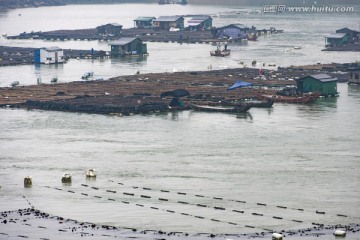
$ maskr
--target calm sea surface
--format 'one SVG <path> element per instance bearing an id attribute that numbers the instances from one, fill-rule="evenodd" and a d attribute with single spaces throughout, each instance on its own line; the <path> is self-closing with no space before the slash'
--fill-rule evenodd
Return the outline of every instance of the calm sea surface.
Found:
<path id="1" fill-rule="evenodd" d="M 142 229 L 160 229 L 169 231 L 206 232 L 252 232 L 265 228 L 277 230 L 311 227 L 313 222 L 326 224 L 359 223 L 360 213 L 360 154 L 358 148 L 360 140 L 360 87 L 338 84 L 339 97 L 322 99 L 312 105 L 275 104 L 272 109 L 251 109 L 249 114 L 240 115 L 196 112 L 190 111 L 122 117 L 43 111 L 0 109 L 0 211 L 28 207 L 30 203 L 40 210 L 68 218 L 104 224 Z M 239 66 L 239 61 L 249 62 L 254 59 L 283 66 L 324 62 L 351 62 L 360 58 L 356 53 L 321 52 L 324 41 L 323 35 L 343 27 L 358 28 L 358 15 L 336 15 L 324 14 L 304 15 L 229 14 L 214 18 L 214 26 L 234 23 L 242 23 L 263 28 L 275 27 L 286 32 L 262 38 L 246 45 L 231 45 L 233 52 L 229 58 L 209 58 L 209 52 L 214 46 L 202 44 L 148 43 L 149 55 L 145 61 L 105 61 L 72 60 L 62 66 L 28 66 L 6 67 L 0 69 L 0 82 L 3 87 L 16 80 L 25 85 L 36 84 L 36 76 L 42 76 L 44 83 L 56 74 L 62 82 L 78 80 L 85 71 L 92 70 L 97 76 L 105 78 L 137 72 L 153 72 L 195 70 L 205 70 L 210 63 L 216 69 Z M 117 22 L 127 27 L 133 27 L 133 19 L 138 16 L 175 14 L 224 13 L 235 9 L 207 6 L 196 6 L 124 4 L 120 5 L 88 5 L 14 10 L 0 15 L 0 31 L 11 35 L 26 31 L 88 28 L 111 22 Z M 1 38 L 1 45 L 37 47 L 56 45 L 63 48 L 108 49 L 107 43 L 91 42 L 12 41 Z M 98 175 L 96 180 L 86 180 L 85 169 L 96 168 Z M 69 185 L 61 184 L 61 176 L 67 172 L 73 175 L 73 182 Z M 23 177 L 29 175 L 33 178 L 33 188 L 23 188 Z M 284 49 L 301 45 L 302 49 L 285 53 Z M 250 230 L 245 225 L 255 226 Z M 327 214 L 316 214 L 317 210 Z"/>

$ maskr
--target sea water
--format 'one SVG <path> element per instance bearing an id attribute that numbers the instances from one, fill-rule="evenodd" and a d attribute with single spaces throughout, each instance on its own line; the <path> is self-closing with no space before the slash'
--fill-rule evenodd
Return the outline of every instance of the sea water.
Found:
<path id="1" fill-rule="evenodd" d="M 313 105 L 276 104 L 270 109 L 252 109 L 246 114 L 207 113 L 187 111 L 119 117 L 102 115 L 19 109 L 0 109 L 0 210 L 13 210 L 32 206 L 45 212 L 67 218 L 123 227 L 191 232 L 232 233 L 303 228 L 312 227 L 312 223 L 331 224 L 359 223 L 360 213 L 360 180 L 359 176 L 360 158 L 358 147 L 360 140 L 359 115 L 360 87 L 339 83 L 339 98 L 321 98 Z M 1 87 L 15 80 L 25 85 L 36 84 L 36 75 L 47 76 L 58 75 L 61 82 L 79 80 L 84 71 L 91 70 L 100 76 L 109 77 L 139 72 L 158 72 L 180 70 L 205 70 L 210 63 L 216 68 L 238 67 L 239 60 L 273 62 L 283 66 L 335 61 L 352 62 L 359 56 L 353 53 L 322 52 L 324 34 L 346 26 L 356 28 L 354 15 L 284 15 L 246 14 L 240 16 L 214 17 L 214 26 L 239 22 L 265 29 L 271 26 L 285 30 L 284 34 L 271 35 L 245 45 L 230 45 L 233 51 L 229 58 L 211 58 L 208 53 L 214 46 L 202 44 L 148 43 L 149 55 L 146 61 L 72 60 L 62 66 L 18 66 L 0 68 Z M 12 35 L 25 31 L 87 28 L 115 21 L 130 28 L 135 18 L 149 13 L 158 16 L 171 10 L 175 14 L 215 13 L 231 11 L 217 7 L 169 6 L 127 4 L 123 5 L 88 5 L 14 10 L 1 14 L 0 30 Z M 1 40 L 2 45 L 35 47 L 55 45 L 61 47 L 107 49 L 108 45 L 97 42 L 56 42 L 29 40 Z M 97 179 L 86 179 L 85 170 L 95 167 Z M 72 174 L 72 184 L 61 184 L 61 176 L 66 173 Z M 24 188 L 23 177 L 32 176 L 32 187 Z M 284 53 L 284 48 L 301 45 L 301 50 Z"/>

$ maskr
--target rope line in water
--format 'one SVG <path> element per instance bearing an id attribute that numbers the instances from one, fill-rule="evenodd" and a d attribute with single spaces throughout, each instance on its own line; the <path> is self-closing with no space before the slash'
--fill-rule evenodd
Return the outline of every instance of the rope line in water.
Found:
<path id="1" fill-rule="evenodd" d="M 199 207 L 212 208 L 216 210 L 230 211 L 243 214 L 246 211 L 242 211 L 234 209 L 230 210 L 225 210 L 227 209 L 223 207 L 213 206 L 215 207 L 208 206 L 204 204 L 198 204 L 190 203 L 182 201 L 172 202 L 174 203 L 178 203 L 187 204 L 193 206 Z M 260 213 L 253 212 L 252 215 L 276 219 L 278 220 L 282 220 L 291 222 L 304 223 L 304 221 L 295 219 L 287 219 L 283 217 L 275 216 L 270 216 Z M 133 197 L 137 196 L 133 193 L 123 192 L 124 195 L 135 196 Z M 325 224 L 311 222 L 312 225 L 322 226 Z M 144 195 L 140 195 L 140 198 L 151 198 L 151 196 Z M 168 199 L 160 198 L 158 198 L 158 200 L 163 201 L 169 201 Z M 109 192 L 116 193 L 116 191 L 106 190 L 106 192 Z M 237 225 L 236 223 L 230 222 L 226 222 L 233 225 Z M 89 187 L 88 186 L 87 184 L 81 184 L 81 186 Z M 170 211 L 166 210 L 166 211 L 171 212 L 173 211 Z M 261 205 L 265 205 L 260 203 L 259 203 Z"/>
<path id="2" fill-rule="evenodd" d="M 134 206 L 142 207 L 146 207 L 149 209 L 166 212 L 172 214 L 178 214 L 184 216 L 192 217 L 201 220 L 207 220 L 215 222 L 228 224 L 232 225 L 236 225 L 240 226 L 240 224 L 228 221 L 216 219 L 210 219 L 202 216 L 196 215 L 191 214 L 183 212 L 177 212 L 173 210 L 162 208 L 153 207 L 149 207 L 143 204 L 135 203 L 131 203 L 128 201 L 118 200 L 111 198 L 103 198 L 100 196 L 95 195 L 91 196 L 89 194 L 80 192 L 80 195 L 86 196 L 88 197 L 101 198 L 105 201 L 113 201 L 125 204 L 131 204 Z M 266 229 L 259 227 L 247 225 L 243 225 L 243 227 L 248 228 L 254 228 L 270 232 L 275 232 L 274 230 Z M 66 193 L 70 192 L 66 190 L 62 190 L 61 188 L 47 186 L 43 186 L 50 189 L 52 189 L 62 191 Z M 89 186 L 85 184 L 81 184 L 81 186 L 83 186 L 87 187 Z M 105 193 L 106 192 L 114 193 L 114 191 L 106 191 L 105 189 Z M 99 191 L 99 188 L 95 189 Z M 73 191 L 71 192 L 75 193 L 77 192 Z M 147 199 L 149 198 L 145 198 L 143 199 Z"/>
<path id="3" fill-rule="evenodd" d="M 205 198 L 210 199 L 228 201 L 232 202 L 243 203 L 251 203 L 243 200 L 229 199 L 213 196 L 208 196 L 196 194 L 190 194 L 183 192 L 172 192 L 169 190 L 159 189 L 155 189 L 148 187 L 131 186 L 132 188 L 137 189 L 141 188 L 143 190 L 160 192 L 165 193 L 163 192 L 170 193 L 175 193 L 181 195 L 193 196 L 201 198 Z M 312 211 L 305 211 L 304 209 L 300 208 L 292 208 L 285 206 L 278 205 L 274 205 L 263 203 L 253 203 L 251 204 L 256 204 L 258 206 L 271 207 L 275 207 L 281 209 L 291 210 L 304 212 L 315 213 Z M 350 216 L 345 214 L 333 213 L 327 213 L 324 211 L 317 210 L 316 209 L 315 214 L 324 214 L 337 217 L 347 218 L 347 217 L 356 219 L 360 219 L 360 217 Z M 118 182 L 118 186 L 119 185 L 127 186 L 124 183 Z M 111 180 L 107 181 L 115 183 L 115 181 Z"/>

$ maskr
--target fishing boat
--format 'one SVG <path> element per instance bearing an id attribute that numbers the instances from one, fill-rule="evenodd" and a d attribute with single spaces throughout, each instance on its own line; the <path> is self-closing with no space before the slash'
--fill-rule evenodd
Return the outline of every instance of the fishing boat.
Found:
<path id="1" fill-rule="evenodd" d="M 248 112 L 248 110 L 252 107 L 251 104 L 242 104 L 230 106 L 220 105 L 216 106 L 210 105 L 201 105 L 190 103 L 190 106 L 193 110 L 211 112 L 220 112 L 237 113 L 241 113 Z"/>
<path id="2" fill-rule="evenodd" d="M 304 94 L 301 96 L 288 96 L 276 95 L 260 94 L 257 96 L 259 99 L 266 100 L 271 100 L 275 102 L 293 103 L 300 104 L 307 104 L 314 103 L 320 96 L 320 94 L 318 93 L 313 93 L 309 94 Z"/>
<path id="3" fill-rule="evenodd" d="M 243 100 L 239 102 L 236 102 L 222 101 L 222 104 L 225 106 L 235 106 L 241 104 L 251 105 L 252 108 L 270 108 L 273 106 L 274 102 L 274 101 L 270 99 L 264 100 L 254 99 L 250 99 L 252 100 Z"/>
<path id="4" fill-rule="evenodd" d="M 219 45 L 215 51 L 210 51 L 210 55 L 212 56 L 216 56 L 223 57 L 230 55 L 231 50 L 227 48 L 227 44 L 226 43 L 223 49 L 219 48 L 221 47 Z"/>
<path id="5" fill-rule="evenodd" d="M 211 51 L 210 54 L 211 56 L 215 56 L 224 57 L 230 55 L 231 51 L 229 50 L 227 50 L 223 49 L 225 50 L 221 50 L 217 49 L 219 50 Z"/>

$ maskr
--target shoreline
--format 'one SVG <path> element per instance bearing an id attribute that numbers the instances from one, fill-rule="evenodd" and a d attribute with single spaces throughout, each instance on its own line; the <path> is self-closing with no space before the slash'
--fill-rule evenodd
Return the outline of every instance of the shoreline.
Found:
<path id="1" fill-rule="evenodd" d="M 165 232 L 159 229 L 151 230 L 119 227 L 108 225 L 97 224 L 89 222 L 80 222 L 76 220 L 53 215 L 31 207 L 31 208 L 0 212 L 0 235 L 4 236 L 8 239 L 28 238 L 33 239 L 50 239 L 64 239 L 62 238 L 81 239 L 84 237 L 96 237 L 96 239 L 105 239 L 122 237 L 123 238 L 150 239 L 196 239 L 200 240 L 205 239 L 249 239 L 258 238 L 271 239 L 273 231 L 256 231 L 248 233 L 240 233 L 234 234 L 222 233 L 218 234 L 208 233 Z M 357 239 L 360 235 L 360 224 L 349 224 L 343 225 L 339 224 L 333 225 L 315 225 L 305 229 L 291 230 L 282 230 L 277 232 L 287 239 L 311 239 L 321 237 L 333 237 L 335 230 L 341 230 L 346 231 L 346 239 Z"/>

